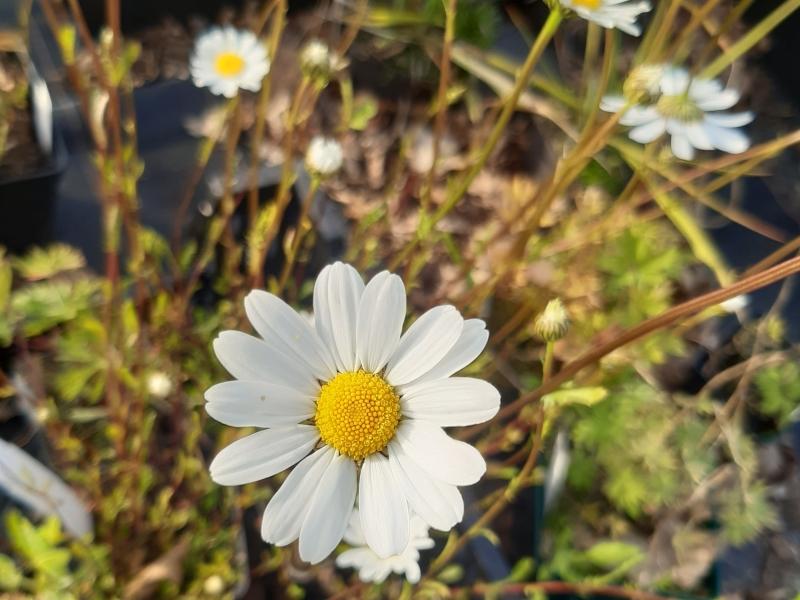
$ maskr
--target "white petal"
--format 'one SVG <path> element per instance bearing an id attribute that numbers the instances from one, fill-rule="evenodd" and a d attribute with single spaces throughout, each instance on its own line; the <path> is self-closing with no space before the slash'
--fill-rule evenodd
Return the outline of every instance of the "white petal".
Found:
<path id="1" fill-rule="evenodd" d="M 297 463 L 311 451 L 319 438 L 318 429 L 309 425 L 295 425 L 286 427 L 262 430 L 238 440 L 221 450 L 213 460 L 209 467 L 211 478 L 220 485 L 241 485 L 270 477 Z"/>
<path id="2" fill-rule="evenodd" d="M 705 120 L 708 122 L 718 126 L 731 128 L 742 127 L 752 122 L 755 117 L 754 113 L 747 111 L 749 112 L 731 113 L 723 113 L 713 112 L 705 115 Z"/>
<path id="3" fill-rule="evenodd" d="M 387 364 L 386 378 L 390 384 L 396 386 L 411 382 L 428 372 L 448 353 L 460 337 L 463 326 L 463 319 L 454 306 L 445 305 L 430 309 L 412 324 L 402 337 L 396 351 Z"/>
<path id="4" fill-rule="evenodd" d="M 450 438 L 440 427 L 424 421 L 406 420 L 398 428 L 396 436 L 404 452 L 419 466 L 435 479 L 454 485 L 471 485 L 477 482 L 485 472 L 486 464 L 480 453 L 471 445 Z"/>
<path id="5" fill-rule="evenodd" d="M 261 535 L 264 541 L 280 546 L 288 545 L 299 537 L 302 525 L 310 507 L 310 500 L 336 452 L 328 446 L 324 446 L 300 462 L 293 470 L 269 502 L 265 510 L 261 527 Z"/>
<path id="6" fill-rule="evenodd" d="M 403 387 L 401 399 L 402 414 L 406 417 L 430 422 L 444 427 L 473 425 L 487 421 L 496 414 L 500 406 L 500 394 L 494 386 L 487 382 L 479 379 L 462 377 L 452 377 L 445 379 L 418 383 Z"/>
<path id="7" fill-rule="evenodd" d="M 0 439 L 0 487 L 7 495 L 39 515 L 56 516 L 65 530 L 76 538 L 92 532 L 93 527 L 91 515 L 84 504 L 70 487 L 55 473 L 16 445 Z"/>
<path id="8" fill-rule="evenodd" d="M 697 101 L 697 105 L 704 111 L 711 111 L 724 110 L 732 107 L 739 101 L 740 95 L 736 90 L 726 89 L 713 96 Z"/>
<path id="9" fill-rule="evenodd" d="M 324 381 L 330 379 L 336 371 L 336 366 L 327 349 L 306 320 L 280 298 L 264 291 L 254 290 L 247 295 L 244 302 L 246 314 L 255 329 L 264 340 L 306 366 L 318 379 Z"/>
<path id="10" fill-rule="evenodd" d="M 389 445 L 388 451 L 390 466 L 403 494 L 406 498 L 412 511 L 431 527 L 443 531 L 448 531 L 463 518 L 464 506 L 462 496 L 456 487 L 433 479 L 406 454 L 397 440 L 393 440 Z"/>
<path id="11" fill-rule="evenodd" d="M 379 557 L 384 558 L 401 553 L 408 546 L 410 538 L 410 517 L 406 500 L 392 473 L 388 459 L 379 453 L 375 453 L 365 459 L 362 466 L 359 484 L 359 508 L 362 530 L 369 546 Z"/>
<path id="12" fill-rule="evenodd" d="M 301 559 L 312 564 L 319 563 L 331 554 L 343 537 L 355 502 L 357 484 L 355 463 L 350 459 L 337 453 L 325 472 L 315 491 L 301 529 L 299 541 L 299 551 Z"/>
<path id="13" fill-rule="evenodd" d="M 303 365 L 299 364 L 290 357 L 280 352 L 262 340 L 238 331 L 222 331 L 213 343 L 213 348 L 219 361 L 231 375 L 237 379 L 251 381 L 265 381 L 296 389 L 300 392 L 309 395 L 316 395 L 320 388 L 312 373 Z"/>
<path id="14" fill-rule="evenodd" d="M 446 378 L 472 363 L 481 353 L 485 347 L 489 337 L 484 321 L 477 319 L 470 319 L 465 321 L 459 338 L 447 354 L 429 371 L 412 383 Z"/>
<path id="15" fill-rule="evenodd" d="M 690 76 L 687 70 L 681 67 L 673 66 L 665 68 L 660 81 L 662 93 L 666 95 L 678 95 L 686 92 L 690 82 Z"/>
<path id="16" fill-rule="evenodd" d="M 664 119 L 659 118 L 649 123 L 640 125 L 630 130 L 628 135 L 630 139 L 639 143 L 645 144 L 653 141 L 662 135 L 665 131 L 666 127 L 666 123 Z"/>
<path id="17" fill-rule="evenodd" d="M 339 371 L 353 371 L 357 365 L 356 348 L 356 332 L 358 309 L 364 289 L 363 281 L 354 268 L 343 263 L 338 262 L 323 268 L 315 283 L 313 303 L 314 307 L 315 326 L 319 336 L 330 351 Z"/>
<path id="18" fill-rule="evenodd" d="M 629 108 L 621 118 L 620 120 L 620 124 L 626 126 L 636 126 L 648 124 L 661 118 L 660 114 L 655 106 L 646 106 L 636 105 Z"/>
<path id="19" fill-rule="evenodd" d="M 416 561 L 408 561 L 405 566 L 405 577 L 410 584 L 414 584 L 418 583 L 421 577 L 421 571 L 419 566 Z"/>
<path id="20" fill-rule="evenodd" d="M 373 562 L 376 558 L 370 549 L 365 547 L 358 547 L 348 549 L 338 555 L 335 562 L 338 567 L 343 568 L 353 567 L 358 568 L 364 564 Z"/>
<path id="21" fill-rule="evenodd" d="M 399 342 L 406 311 L 406 302 L 405 291 L 402 280 L 396 275 L 384 271 L 375 276 L 367 285 L 361 298 L 358 314 L 356 341 L 358 358 L 363 368 L 370 372 L 378 372 L 383 368 L 396 349 Z"/>
<path id="22" fill-rule="evenodd" d="M 313 416 L 315 412 L 315 397 L 301 393 L 294 389 L 265 382 L 252 382 L 235 380 L 217 384 L 208 389 L 205 394 L 206 403 L 205 408 L 207 413 L 217 421 L 235 427 L 277 427 L 299 423 Z"/>
<path id="23" fill-rule="evenodd" d="M 673 134 L 671 138 L 671 146 L 673 154 L 678 158 L 685 160 L 692 160 L 694 157 L 694 150 L 686 134 Z"/>
<path id="24" fill-rule="evenodd" d="M 367 542 L 362 529 L 359 511 L 356 508 L 352 513 L 346 530 L 343 538 L 345 542 L 352 546 L 366 546 Z"/>
<path id="25" fill-rule="evenodd" d="M 711 141 L 716 148 L 725 152 L 736 154 L 742 153 L 748 149 L 750 145 L 748 137 L 742 132 L 736 129 L 732 129 L 715 125 L 708 122 L 705 127 Z"/>
<path id="26" fill-rule="evenodd" d="M 687 125 L 685 131 L 690 143 L 697 149 L 706 150 L 713 150 L 714 147 L 706 128 L 702 123 L 695 122 Z"/>
<path id="27" fill-rule="evenodd" d="M 607 95 L 602 98 L 600 106 L 601 110 L 614 113 L 620 111 L 627 103 L 626 99 L 620 95 Z"/>

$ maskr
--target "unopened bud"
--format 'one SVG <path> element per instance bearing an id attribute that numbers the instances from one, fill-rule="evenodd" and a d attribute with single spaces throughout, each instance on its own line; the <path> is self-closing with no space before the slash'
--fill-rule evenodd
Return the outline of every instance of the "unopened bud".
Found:
<path id="1" fill-rule="evenodd" d="M 632 102 L 637 103 L 647 103 L 655 101 L 660 94 L 660 87 L 665 69 L 664 65 L 658 64 L 642 64 L 633 69 L 623 84 L 623 92 L 626 98 Z"/>
<path id="2" fill-rule="evenodd" d="M 552 342 L 561 339 L 568 331 L 570 324 L 569 315 L 561 300 L 557 298 L 548 302 L 543 312 L 536 319 L 534 325 L 534 333 L 547 342 Z"/>

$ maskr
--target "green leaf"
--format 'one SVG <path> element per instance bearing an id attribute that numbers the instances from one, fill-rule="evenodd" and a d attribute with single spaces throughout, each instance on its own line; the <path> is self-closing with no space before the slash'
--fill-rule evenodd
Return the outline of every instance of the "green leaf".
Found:
<path id="1" fill-rule="evenodd" d="M 79 269 L 85 267 L 85 259 L 79 251 L 69 246 L 62 244 L 57 244 L 44 248 L 35 247 L 25 256 L 14 261 L 14 266 L 22 277 L 30 281 L 36 281 L 50 278 L 59 273 Z"/>
<path id="2" fill-rule="evenodd" d="M 635 559 L 638 561 L 644 558 L 643 552 L 637 547 L 623 542 L 615 541 L 605 541 L 596 544 L 584 553 L 584 557 L 594 565 L 605 570 L 609 570 L 614 569 Z"/>
<path id="3" fill-rule="evenodd" d="M 0 590 L 7 591 L 16 591 L 19 587 L 23 579 L 23 575 L 18 569 L 14 561 L 8 556 L 0 554 Z"/>
<path id="4" fill-rule="evenodd" d="M 378 105 L 375 99 L 371 96 L 361 96 L 355 100 L 349 123 L 349 128 L 353 130 L 360 131 L 364 130 L 367 126 L 370 120 L 378 114 Z"/>

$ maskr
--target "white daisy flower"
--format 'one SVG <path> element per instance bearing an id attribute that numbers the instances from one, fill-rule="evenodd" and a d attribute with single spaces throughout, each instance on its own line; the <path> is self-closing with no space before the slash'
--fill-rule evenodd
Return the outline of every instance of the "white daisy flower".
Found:
<path id="1" fill-rule="evenodd" d="M 703 150 L 715 149 L 734 154 L 746 151 L 750 145 L 748 137 L 737 129 L 750 123 L 754 117 L 753 112 L 729 113 L 720 112 L 733 106 L 740 100 L 740 94 L 732 89 L 727 89 L 717 80 L 691 78 L 689 72 L 679 67 L 664 68 L 660 86 L 661 95 L 653 105 L 632 105 L 620 119 L 620 124 L 632 127 L 628 135 L 634 141 L 644 144 L 656 140 L 666 132 L 671 136 L 671 146 L 674 156 L 684 160 L 693 160 L 696 149 Z M 624 109 L 627 101 L 621 96 L 605 96 L 600 107 L 607 112 L 617 112 Z"/>
<path id="2" fill-rule="evenodd" d="M 256 35 L 249 30 L 239 30 L 230 26 L 212 28 L 197 38 L 190 62 L 190 70 L 194 83 L 199 87 L 208 87 L 212 93 L 230 98 L 234 97 L 240 89 L 255 91 L 260 90 L 262 79 L 269 72 L 270 62 L 265 48 Z"/>
<path id="3" fill-rule="evenodd" d="M 336 560 L 336 565 L 341 568 L 353 568 L 358 570 L 359 578 L 365 582 L 382 583 L 390 573 L 402 575 L 412 584 L 419 582 L 421 574 L 418 562 L 420 557 L 420 550 L 430 549 L 434 546 L 434 542 L 428 534 L 428 527 L 422 519 L 415 515 L 411 516 L 411 533 L 410 540 L 406 548 L 399 554 L 383 558 L 377 555 L 368 545 L 363 531 L 358 509 L 354 509 L 344 539 L 352 547 L 339 555 Z"/>
<path id="4" fill-rule="evenodd" d="M 335 139 L 319 136 L 315 136 L 309 144 L 306 154 L 306 164 L 309 170 L 318 175 L 323 177 L 327 177 L 334 174 L 341 168 L 343 161 L 343 152 L 341 144 Z"/>
<path id="5" fill-rule="evenodd" d="M 489 337 L 482 320 L 464 320 L 453 306 L 438 306 L 424 313 L 401 335 L 407 305 L 402 279 L 384 270 L 366 285 L 353 267 L 338 262 L 323 269 L 316 281 L 313 295 L 314 327 L 278 297 L 262 291 L 253 291 L 244 299 L 247 316 L 262 339 L 235 331 L 223 331 L 212 345 L 220 362 L 237 380 L 215 385 L 205 393 L 207 414 L 230 426 L 265 428 L 224 448 L 209 465 L 212 479 L 221 485 L 240 485 L 267 478 L 298 463 L 269 502 L 260 529 L 264 540 L 282 547 L 298 539 L 300 558 L 315 564 L 328 556 L 344 536 L 358 494 L 362 527 L 367 545 L 382 558 L 402 553 L 411 541 L 411 513 L 419 515 L 430 527 L 446 531 L 463 518 L 463 500 L 457 487 L 476 483 L 486 470 L 485 461 L 476 449 L 447 435 L 442 427 L 473 425 L 491 419 L 499 409 L 500 395 L 492 385 L 476 378 L 450 377 L 480 355 Z"/>
<path id="6" fill-rule="evenodd" d="M 639 15 L 650 11 L 652 7 L 649 1 L 645 0 L 634 1 L 626 0 L 559 0 L 562 6 L 574 12 L 582 18 L 593 22 L 607 29 L 619 29 L 631 35 L 637 36 L 641 35 L 641 28 L 636 22 Z"/>

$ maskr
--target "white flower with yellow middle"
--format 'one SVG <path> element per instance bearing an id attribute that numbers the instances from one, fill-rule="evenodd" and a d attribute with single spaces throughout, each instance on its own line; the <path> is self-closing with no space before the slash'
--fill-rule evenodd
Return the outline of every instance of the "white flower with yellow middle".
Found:
<path id="1" fill-rule="evenodd" d="M 607 29 L 617 29 L 638 37 L 641 33 L 641 28 L 637 22 L 638 16 L 648 12 L 653 8 L 648 0 L 559 0 L 562 6 L 572 11 L 582 18 L 595 23 Z"/>
<path id="2" fill-rule="evenodd" d="M 422 574 L 419 566 L 420 550 L 431 549 L 434 545 L 434 541 L 428 534 L 428 527 L 422 519 L 415 515 L 411 518 L 411 537 L 408 545 L 401 553 L 381 559 L 367 544 L 357 508 L 351 517 L 350 523 L 344 537 L 345 542 L 353 546 L 340 554 L 336 560 L 336 565 L 342 568 L 352 568 L 357 569 L 359 577 L 362 581 L 370 583 L 379 583 L 384 581 L 390 573 L 402 575 L 412 584 L 418 583 Z"/>
<path id="3" fill-rule="evenodd" d="M 250 31 L 237 29 L 231 26 L 212 28 L 197 38 L 190 62 L 190 70 L 194 83 L 199 87 L 208 87 L 212 93 L 230 98 L 234 97 L 240 89 L 255 91 L 260 89 L 263 77 L 269 72 L 270 62 L 265 48 L 256 35 Z"/>
<path id="4" fill-rule="evenodd" d="M 696 150 L 718 150 L 733 154 L 745 152 L 750 146 L 749 137 L 740 129 L 754 120 L 754 114 L 748 111 L 736 113 L 723 112 L 738 103 L 740 99 L 739 91 L 726 87 L 717 80 L 702 78 L 693 78 L 685 68 L 674 66 L 663 67 L 660 79 L 660 95 L 652 99 L 652 104 L 634 104 L 629 107 L 629 100 L 621 96 L 610 95 L 603 98 L 600 109 L 610 112 L 625 111 L 620 120 L 620 124 L 631 127 L 628 137 L 639 143 L 646 144 L 654 141 L 666 133 L 670 135 L 671 152 L 678 158 L 685 160 L 693 160 Z"/>
<path id="5" fill-rule="evenodd" d="M 245 299 L 245 312 L 261 339 L 238 331 L 223 331 L 212 344 L 219 361 L 237 380 L 215 385 L 205 393 L 207 414 L 228 426 L 265 428 L 224 448 L 209 465 L 212 479 L 221 485 L 240 485 L 264 479 L 297 464 L 267 505 L 260 530 L 264 540 L 282 547 L 299 539 L 300 558 L 314 564 L 326 558 L 343 538 L 358 495 L 360 520 L 367 545 L 382 559 L 404 552 L 412 537 L 412 512 L 433 528 L 447 531 L 463 518 L 464 503 L 457 486 L 475 484 L 485 472 L 486 463 L 475 447 L 449 437 L 443 427 L 474 425 L 491 419 L 499 409 L 500 395 L 492 385 L 479 379 L 451 376 L 472 362 L 482 351 L 489 337 L 482 320 L 465 320 L 453 306 L 438 306 L 427 311 L 402 334 L 406 311 L 405 288 L 400 278 L 384 270 L 366 284 L 353 267 L 338 262 L 322 270 L 314 285 L 314 326 L 275 295 L 253 290 Z"/>

